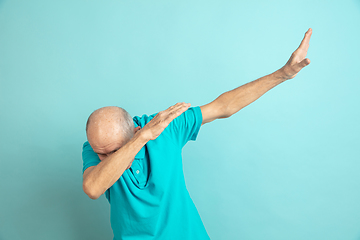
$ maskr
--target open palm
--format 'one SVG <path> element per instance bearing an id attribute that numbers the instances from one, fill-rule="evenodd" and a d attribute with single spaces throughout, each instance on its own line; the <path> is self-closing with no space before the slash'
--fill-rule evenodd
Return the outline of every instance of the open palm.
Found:
<path id="1" fill-rule="evenodd" d="M 310 64 L 310 60 L 308 58 L 304 58 L 306 57 L 309 46 L 309 44 L 310 38 L 312 34 L 312 30 L 313 29 L 309 28 L 304 37 L 301 43 L 297 49 L 293 52 L 290 58 L 286 64 L 281 68 L 286 78 L 289 79 L 294 78 L 301 69 Z"/>

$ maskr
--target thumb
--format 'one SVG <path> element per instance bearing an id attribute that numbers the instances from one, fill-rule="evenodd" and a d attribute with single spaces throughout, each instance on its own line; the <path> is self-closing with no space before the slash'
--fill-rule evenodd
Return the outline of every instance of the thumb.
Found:
<path id="1" fill-rule="evenodd" d="M 306 58 L 299 63 L 298 62 L 298 66 L 300 67 L 300 69 L 310 64 L 310 59 Z"/>

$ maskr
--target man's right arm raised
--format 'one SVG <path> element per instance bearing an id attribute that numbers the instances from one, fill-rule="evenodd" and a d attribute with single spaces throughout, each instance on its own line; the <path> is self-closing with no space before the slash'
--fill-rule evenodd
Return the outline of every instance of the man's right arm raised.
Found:
<path id="1" fill-rule="evenodd" d="M 173 120 L 187 110 L 190 106 L 190 104 L 182 103 L 178 103 L 165 110 L 160 112 L 148 123 L 141 129 L 134 134 L 133 138 L 123 146 L 115 152 L 100 162 L 98 165 L 87 168 L 83 174 L 83 191 L 92 199 L 97 199 L 118 180 L 141 149 L 148 141 L 156 139 L 161 133 L 170 123 Z"/>

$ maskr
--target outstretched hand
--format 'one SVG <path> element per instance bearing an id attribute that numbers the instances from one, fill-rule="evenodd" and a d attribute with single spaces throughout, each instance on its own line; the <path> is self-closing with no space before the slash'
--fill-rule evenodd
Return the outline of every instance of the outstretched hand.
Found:
<path id="1" fill-rule="evenodd" d="M 292 54 L 289 60 L 288 61 L 280 70 L 282 73 L 284 78 L 286 79 L 290 79 L 294 78 L 301 69 L 310 64 L 310 60 L 308 58 L 304 58 L 306 57 L 309 46 L 309 44 L 310 38 L 312 34 L 312 30 L 313 29 L 309 28 L 304 37 L 300 45 Z"/>
<path id="2" fill-rule="evenodd" d="M 170 123 L 172 121 L 177 117 L 187 110 L 191 105 L 190 103 L 186 104 L 187 103 L 178 103 L 174 105 L 165 110 L 160 112 L 149 122 L 141 129 L 142 133 L 146 140 L 153 140 L 157 138 L 164 130 Z"/>

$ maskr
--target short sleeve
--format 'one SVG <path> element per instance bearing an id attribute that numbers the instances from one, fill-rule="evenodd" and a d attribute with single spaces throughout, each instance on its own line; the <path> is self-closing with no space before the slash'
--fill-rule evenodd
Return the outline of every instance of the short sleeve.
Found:
<path id="1" fill-rule="evenodd" d="M 83 174 L 88 167 L 95 166 L 100 162 L 100 160 L 98 156 L 93 150 L 90 144 L 89 144 L 87 140 L 83 145 L 82 157 L 83 161 Z M 106 198 L 110 201 L 110 191 L 108 188 L 105 193 Z"/>
<path id="2" fill-rule="evenodd" d="M 168 129 L 176 140 L 177 140 L 181 147 L 182 147 L 190 140 L 191 140 L 195 141 L 196 139 L 202 123 L 202 115 L 200 107 L 191 107 L 186 111 L 176 118 L 169 124 Z"/>
<path id="3" fill-rule="evenodd" d="M 86 141 L 83 145 L 82 155 L 83 163 L 83 174 L 88 167 L 95 166 L 100 162 L 100 160 L 98 156 L 93 150 L 88 141 Z"/>

